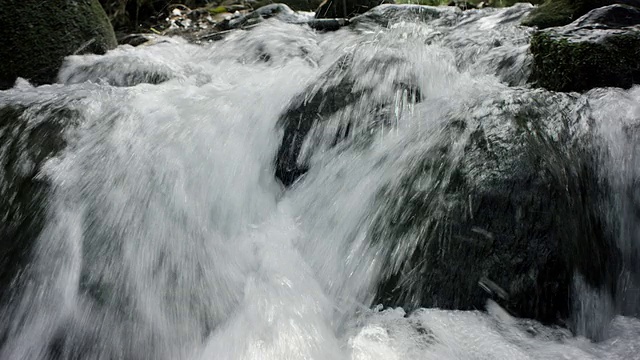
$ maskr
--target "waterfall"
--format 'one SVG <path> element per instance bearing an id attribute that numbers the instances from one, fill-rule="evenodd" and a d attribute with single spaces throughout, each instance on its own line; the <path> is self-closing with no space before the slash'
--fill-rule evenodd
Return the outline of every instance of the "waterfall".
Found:
<path id="1" fill-rule="evenodd" d="M 137 47 L 124 45 L 104 55 L 68 56 L 56 84 L 33 87 L 24 80 L 0 95 L 0 212 L 2 216 L 0 264 L 0 359 L 636 359 L 640 327 L 637 317 L 639 283 L 637 217 L 637 129 L 640 112 L 640 90 L 598 89 L 582 94 L 563 94 L 528 88 L 530 30 L 517 25 L 532 7 L 520 3 L 514 7 L 463 12 L 449 8 L 383 6 L 355 19 L 350 26 L 327 34 L 272 18 L 249 30 L 235 30 L 219 41 L 196 45 L 174 37 Z M 522 273 L 499 272 L 517 267 Z M 486 261 L 474 263 L 480 253 Z"/>

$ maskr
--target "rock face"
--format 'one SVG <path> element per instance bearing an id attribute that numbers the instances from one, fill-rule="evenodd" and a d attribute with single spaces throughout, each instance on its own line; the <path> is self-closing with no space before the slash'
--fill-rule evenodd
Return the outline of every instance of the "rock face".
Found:
<path id="1" fill-rule="evenodd" d="M 528 26 L 535 26 L 542 29 L 550 27 L 562 26 L 570 23 L 585 14 L 594 9 L 615 4 L 621 4 L 636 7 L 640 7 L 640 0 L 548 0 L 532 12 L 529 17 L 523 21 L 523 25 Z"/>
<path id="2" fill-rule="evenodd" d="M 368 219 L 367 237 L 372 245 L 382 244 L 378 259 L 382 262 L 383 280 L 377 291 L 376 302 L 409 310 L 418 307 L 436 307 L 448 309 L 482 309 L 490 297 L 517 316 L 532 318 L 548 323 L 563 323 L 568 319 L 572 303 L 572 280 L 575 273 L 580 274 L 588 284 L 609 293 L 614 291 L 619 255 L 598 216 L 600 185 L 592 158 L 594 149 L 587 146 L 589 133 L 577 129 L 589 128 L 560 111 L 577 105 L 571 95 L 512 89 L 499 96 L 466 106 L 477 111 L 446 114 L 444 123 L 433 136 L 417 141 L 422 147 L 404 159 L 380 159 L 384 166 L 402 161 L 395 178 L 380 189 Z M 392 108 L 426 105 L 425 95 L 405 59 L 391 49 L 389 54 L 378 53 L 368 59 L 344 55 L 282 115 L 283 140 L 276 159 L 276 176 L 286 185 L 293 184 L 314 165 L 313 154 L 329 151 L 366 151 L 377 129 L 394 127 Z M 371 81 L 359 86 L 356 68 L 369 70 L 372 74 L 386 74 L 387 83 Z M 394 107 L 394 94 L 399 97 Z"/>
<path id="3" fill-rule="evenodd" d="M 316 11 L 316 18 L 349 18 L 359 14 L 362 14 L 379 5 L 384 4 L 391 4 L 396 3 L 392 0 L 325 0 L 318 8 Z"/>
<path id="4" fill-rule="evenodd" d="M 4 219 L 0 223 L 0 304 L 6 299 L 12 289 L 10 285 L 23 268 L 30 255 L 35 240 L 43 229 L 45 213 L 45 200 L 51 188 L 46 180 L 41 179 L 37 175 L 45 161 L 58 152 L 66 145 L 61 132 L 78 117 L 76 112 L 62 105 L 51 104 L 34 106 L 11 105 L 0 103 L 0 218 Z"/>
<path id="5" fill-rule="evenodd" d="M 618 256 L 606 236 L 596 214 L 597 197 L 588 194 L 598 188 L 588 157 L 580 155 L 583 150 L 553 139 L 576 136 L 566 129 L 574 126 L 560 117 L 548 119 L 543 107 L 534 108 L 526 103 L 544 104 L 546 95 L 561 103 L 563 98 L 539 93 L 532 98 L 526 95 L 494 100 L 488 105 L 500 109 L 481 119 L 474 116 L 450 120 L 441 141 L 409 167 L 409 171 L 388 186 L 381 195 L 381 210 L 375 222 L 374 241 L 390 241 L 394 244 L 391 253 L 405 253 L 404 258 L 390 257 L 385 281 L 378 290 L 378 301 L 385 304 L 398 304 L 405 308 L 434 307 L 453 309 L 483 309 L 487 298 L 491 298 L 519 317 L 533 318 L 546 323 L 561 323 L 571 314 L 571 285 L 574 271 L 583 275 L 592 286 L 600 287 L 613 281 L 615 272 L 607 268 Z M 464 141 L 464 150 L 456 156 L 452 144 Z"/>
<path id="6" fill-rule="evenodd" d="M 530 48 L 534 60 L 530 81 L 541 87 L 556 91 L 584 91 L 597 87 L 615 87 L 628 88 L 640 81 L 640 26 L 640 9 L 622 5 L 612 5 L 594 10 L 567 26 L 544 30 L 533 35 Z"/>
<path id="7" fill-rule="evenodd" d="M 35 84 L 53 83 L 64 57 L 71 54 L 94 53 L 103 53 L 116 46 L 116 39 L 112 28 L 102 8 L 97 0 L 58 0 L 34 2 L 32 1 L 8 0 L 2 2 L 3 10 L 0 14 L 0 36 L 3 40 L 3 45 L 0 49 L 0 56 L 3 60 L 3 65 L 0 69 L 0 89 L 5 89 L 12 86 L 17 77 L 23 77 Z"/>

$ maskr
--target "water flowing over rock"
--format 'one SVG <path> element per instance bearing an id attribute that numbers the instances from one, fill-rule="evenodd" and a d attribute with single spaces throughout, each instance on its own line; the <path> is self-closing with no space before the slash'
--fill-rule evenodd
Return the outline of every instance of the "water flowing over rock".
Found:
<path id="1" fill-rule="evenodd" d="M 549 29 L 535 34 L 532 39 L 531 46 L 534 62 L 531 80 L 538 85 L 554 91 L 583 91 L 598 87 L 610 86 L 628 88 L 640 80 L 640 9 L 622 5 L 611 5 L 611 6 L 595 9 L 567 26 Z"/>
<path id="2" fill-rule="evenodd" d="M 116 46 L 116 39 L 112 28 L 98 0 L 60 0 L 39 2 L 15 0 L 7 0 L 2 3 L 3 10 L 0 14 L 0 36 L 3 40 L 3 44 L 0 48 L 0 56 L 3 62 L 0 72 L 0 89 L 7 89 L 13 85 L 17 77 L 25 78 L 36 84 L 50 83 L 56 81 L 56 75 L 65 56 L 76 54 L 98 53 L 102 54 Z"/>
<path id="3" fill-rule="evenodd" d="M 157 37 L 140 46 L 123 45 L 103 55 L 67 56 L 57 84 L 34 87 L 21 80 L 12 89 L 0 92 L 0 242 L 0 359 L 452 359 L 627 359 L 637 357 L 640 273 L 639 262 L 638 129 L 640 89 L 599 88 L 583 93 L 562 93 L 525 87 L 532 63 L 527 44 L 532 30 L 518 25 L 533 7 L 522 3 L 511 8 L 462 11 L 456 8 L 385 5 L 360 16 L 334 32 L 323 32 L 274 16 L 245 29 L 230 31 L 221 40 L 200 45 L 182 39 Z"/>
<path id="4" fill-rule="evenodd" d="M 66 143 L 62 135 L 62 129 L 72 126 L 77 116 L 72 104 L 49 103 L 39 104 L 1 99 L 0 104 L 0 130 L 2 142 L 2 168 L 0 180 L 0 194 L 4 200 L 0 204 L 0 216 L 2 220 L 0 227 L 0 299 L 7 299 L 11 290 L 11 283 L 30 258 L 33 240 L 42 230 L 44 226 L 43 218 L 46 206 L 46 199 L 50 192 L 50 185 L 48 181 L 38 176 L 46 160 L 63 149 Z"/>
<path id="5" fill-rule="evenodd" d="M 316 18 L 349 18 L 366 12 L 382 4 L 393 4 L 394 0 L 324 0 L 316 10 L 315 13 Z"/>

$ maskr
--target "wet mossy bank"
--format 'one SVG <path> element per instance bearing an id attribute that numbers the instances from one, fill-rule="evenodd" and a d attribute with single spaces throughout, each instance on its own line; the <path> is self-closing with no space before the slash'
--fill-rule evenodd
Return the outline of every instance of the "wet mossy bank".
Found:
<path id="1" fill-rule="evenodd" d="M 584 91 L 599 87 L 615 87 L 628 88 L 640 82 L 640 15 L 640 9 L 623 5 L 613 5 L 596 9 L 572 23 L 563 27 L 552 28 L 537 32 L 532 36 L 530 50 L 533 56 L 533 65 L 530 81 L 536 85 L 553 91 Z"/>

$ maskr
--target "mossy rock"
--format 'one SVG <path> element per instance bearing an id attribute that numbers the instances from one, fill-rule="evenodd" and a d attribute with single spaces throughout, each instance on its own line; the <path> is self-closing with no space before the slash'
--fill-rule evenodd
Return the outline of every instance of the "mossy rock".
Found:
<path id="1" fill-rule="evenodd" d="M 540 6 L 532 11 L 530 15 L 521 24 L 525 26 L 534 26 L 540 29 L 566 25 L 592 10 L 598 8 L 615 4 L 622 4 L 636 7 L 640 7 L 640 0 L 547 0 Z"/>
<path id="2" fill-rule="evenodd" d="M 0 69 L 0 90 L 12 87 L 17 77 L 23 77 L 38 85 L 55 81 L 56 76 L 65 56 L 77 53 L 104 53 L 117 45 L 113 30 L 105 13 L 97 0 L 53 0 L 43 1 L 6 0 L 1 3 L 4 11 L 0 12 L 0 36 L 3 40 L 3 44 L 0 48 L 0 56 L 3 60 L 3 65 Z"/>
<path id="3" fill-rule="evenodd" d="M 532 38 L 530 50 L 533 55 L 533 66 L 530 82 L 538 86 L 557 91 L 576 91 L 580 92 L 599 87 L 613 87 L 630 88 L 633 84 L 640 83 L 640 30 L 636 26 L 618 29 L 587 29 L 583 28 L 551 29 L 535 33 Z"/>

